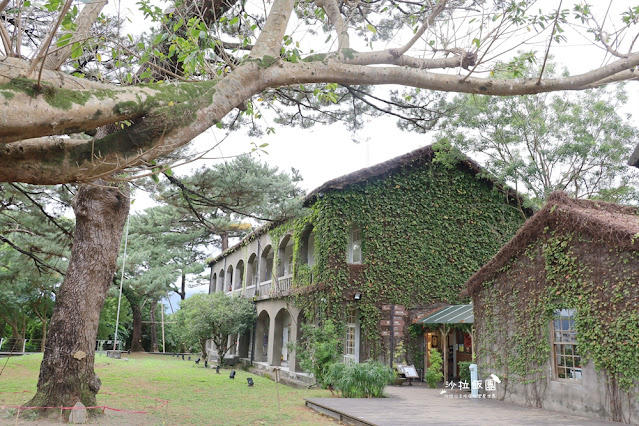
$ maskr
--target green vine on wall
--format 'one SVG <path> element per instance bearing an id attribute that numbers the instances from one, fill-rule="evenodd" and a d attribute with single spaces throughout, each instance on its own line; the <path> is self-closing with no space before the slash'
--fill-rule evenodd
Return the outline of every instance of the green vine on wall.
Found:
<path id="1" fill-rule="evenodd" d="M 504 194 L 485 180 L 477 178 L 462 166 L 455 167 L 431 163 L 424 158 L 386 175 L 350 185 L 341 190 L 327 192 L 311 206 L 309 215 L 294 223 L 294 286 L 307 285 L 311 271 L 315 282 L 325 286 L 322 291 L 295 296 L 297 306 L 307 306 L 306 312 L 317 312 L 343 325 L 348 308 L 358 308 L 362 338 L 366 346 L 362 358 L 375 358 L 384 353 L 379 323 L 382 318 L 381 305 L 392 303 L 412 308 L 438 302 L 461 303 L 465 301 L 460 294 L 467 279 L 489 259 L 512 237 L 523 221 L 521 212 L 516 205 L 504 202 Z M 363 265 L 348 265 L 346 254 L 352 225 L 362 226 Z M 306 269 L 301 262 L 301 237 L 310 225 L 315 231 L 315 266 Z M 362 293 L 362 299 L 356 302 L 351 297 L 354 292 Z"/>
<path id="2" fill-rule="evenodd" d="M 592 361 L 596 370 L 605 374 L 609 385 L 608 399 L 614 419 L 621 420 L 622 395 L 614 390 L 619 388 L 630 398 L 639 396 L 639 313 L 636 308 L 639 297 L 639 272 L 635 266 L 639 258 L 638 252 L 608 246 L 604 241 L 578 233 L 562 233 L 545 229 L 542 237 L 529 245 L 525 253 L 501 271 L 506 273 L 484 284 L 476 302 L 482 305 L 482 316 L 478 325 L 480 346 L 483 361 L 480 365 L 480 371 L 505 371 L 507 382 L 527 384 L 533 395 L 528 395 L 530 402 L 540 406 L 547 381 L 547 366 L 551 355 L 550 326 L 555 310 L 567 308 L 576 310 L 575 326 L 577 333 L 578 352 L 582 358 L 582 365 Z"/>

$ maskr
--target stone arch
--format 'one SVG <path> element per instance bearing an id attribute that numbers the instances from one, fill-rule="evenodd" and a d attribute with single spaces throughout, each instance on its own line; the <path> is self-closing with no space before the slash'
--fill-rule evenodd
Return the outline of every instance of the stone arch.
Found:
<path id="1" fill-rule="evenodd" d="M 213 293 L 217 291 L 217 273 L 213 273 L 213 274 L 210 281 L 209 289 L 209 293 Z"/>
<path id="2" fill-rule="evenodd" d="M 261 267 L 260 282 L 270 281 L 272 279 L 273 265 L 274 257 L 274 253 L 271 244 L 265 246 L 262 252 L 260 262 L 261 260 Z"/>
<path id="3" fill-rule="evenodd" d="M 314 236 L 315 238 L 314 228 L 312 224 L 308 224 L 305 228 L 300 237 L 300 263 L 305 264 L 311 266 L 315 263 L 314 256 Z"/>
<path id="4" fill-rule="evenodd" d="M 279 243 L 278 248 L 278 258 L 277 273 L 277 277 L 281 277 L 283 276 L 292 274 L 292 269 L 293 265 L 292 261 L 294 241 L 293 242 L 292 234 L 286 234 Z"/>
<path id="5" fill-rule="evenodd" d="M 259 284 L 258 271 L 257 254 L 252 252 L 250 256 L 249 256 L 247 264 L 246 281 L 247 286 L 251 286 Z"/>
<path id="6" fill-rule="evenodd" d="M 242 289 L 244 282 L 244 274 L 245 270 L 244 265 L 244 261 L 240 259 L 236 265 L 235 272 L 236 275 L 234 281 L 233 290 Z"/>
<path id="7" fill-rule="evenodd" d="M 294 341 L 298 344 L 304 340 L 304 336 L 302 330 L 302 325 L 306 323 L 306 318 L 305 314 L 303 310 L 299 310 L 298 314 L 293 316 L 293 335 Z M 301 367 L 298 359 L 295 352 L 289 353 L 289 371 L 299 372 L 303 371 Z"/>
<path id="8" fill-rule="evenodd" d="M 270 316 L 267 310 L 264 309 L 259 312 L 256 323 L 255 344 L 254 348 L 255 352 L 254 360 L 257 362 L 268 362 L 269 335 L 270 321 Z"/>
<path id="9" fill-rule="evenodd" d="M 251 336 L 252 330 L 250 329 L 244 332 L 243 334 L 239 335 L 239 342 L 237 350 L 238 357 L 248 359 L 249 355 Z"/>
<path id="10" fill-rule="evenodd" d="M 233 266 L 229 265 L 226 272 L 226 280 L 224 284 L 224 291 L 227 292 L 231 291 L 233 287 Z"/>
<path id="11" fill-rule="evenodd" d="M 219 292 L 224 291 L 224 287 L 225 273 L 223 268 L 219 270 L 218 277 L 216 285 L 216 292 Z"/>
<path id="12" fill-rule="evenodd" d="M 275 366 L 279 366 L 283 364 L 282 361 L 285 361 L 284 365 L 288 365 L 288 352 L 286 349 L 286 345 L 288 342 L 288 337 L 290 334 L 290 327 L 292 324 L 292 320 L 289 311 L 285 308 L 281 308 L 277 313 L 274 320 L 273 347 L 273 353 L 271 365 Z"/>

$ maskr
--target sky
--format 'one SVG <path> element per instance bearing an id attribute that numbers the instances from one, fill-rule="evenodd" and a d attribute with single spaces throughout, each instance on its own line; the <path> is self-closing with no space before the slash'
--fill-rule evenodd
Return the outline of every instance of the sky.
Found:
<path id="1" fill-rule="evenodd" d="M 395 157 L 430 143 L 433 136 L 400 131 L 396 125 L 396 120 L 389 117 L 381 117 L 368 122 L 363 129 L 354 134 L 338 124 L 320 125 L 307 129 L 285 127 L 274 125 L 276 133 L 262 136 L 258 139 L 248 137 L 242 130 L 232 134 L 208 156 L 219 158 L 215 160 L 205 160 L 173 170 L 177 175 L 188 174 L 190 169 L 212 164 L 225 158 L 250 151 L 252 142 L 257 144 L 268 143 L 264 153 L 259 154 L 261 160 L 287 171 L 293 167 L 299 170 L 304 180 L 301 186 L 309 192 L 328 180 Z M 567 67 L 571 74 L 578 74 L 599 66 L 603 59 L 602 52 L 592 48 L 586 38 L 578 38 L 570 44 L 560 45 L 554 49 L 555 60 L 562 66 Z M 141 15 L 134 8 L 133 1 L 111 1 L 108 7 L 113 13 L 119 7 L 123 16 L 129 16 L 132 22 L 124 30 L 140 30 Z M 198 137 L 192 144 L 200 149 L 212 146 L 226 135 L 226 131 L 214 127 Z M 633 82 L 627 85 L 627 90 L 632 101 L 626 108 L 629 113 L 639 110 L 639 84 Z M 132 209 L 138 213 L 152 204 L 145 194 L 138 192 Z M 627 1 L 614 1 L 612 10 L 626 5 Z M 207 291 L 207 287 L 189 289 L 190 294 L 201 291 Z M 295 31 L 295 24 L 291 23 L 288 32 Z M 269 119 L 269 112 L 263 112 L 264 118 Z M 553 5 L 557 3 L 549 0 L 543 3 Z M 635 124 L 639 125 L 635 116 Z"/>

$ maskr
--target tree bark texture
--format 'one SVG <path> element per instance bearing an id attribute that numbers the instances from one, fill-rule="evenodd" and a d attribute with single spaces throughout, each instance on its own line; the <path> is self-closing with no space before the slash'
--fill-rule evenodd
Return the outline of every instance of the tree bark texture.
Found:
<path id="1" fill-rule="evenodd" d="M 131 305 L 133 320 L 133 326 L 131 348 L 131 352 L 143 352 L 144 350 L 142 346 L 142 315 L 141 310 L 138 305 L 133 305 Z"/>
<path id="2" fill-rule="evenodd" d="M 152 301 L 150 308 L 150 315 L 151 337 L 151 352 L 159 352 L 158 348 L 157 333 L 156 321 L 156 317 L 155 313 L 157 308 L 157 301 Z"/>
<path id="3" fill-rule="evenodd" d="M 142 344 L 142 320 L 141 301 L 137 294 L 127 286 L 123 286 L 123 293 L 130 305 L 132 313 L 132 337 L 130 349 L 133 352 L 144 352 Z"/>
<path id="4" fill-rule="evenodd" d="M 128 186 L 121 184 L 117 188 L 99 180 L 92 184 L 80 186 L 73 204 L 76 220 L 76 228 L 71 258 L 65 279 L 57 294 L 55 307 L 51 320 L 47 344 L 40 370 L 37 393 L 27 405 L 33 407 L 72 407 L 79 401 L 88 406 L 96 406 L 96 395 L 100 389 L 101 381 L 94 371 L 94 354 L 99 319 L 107 291 L 112 282 L 124 226 L 130 207 Z M 59 408 L 39 410 L 45 413 L 49 411 L 59 413 Z"/>
<path id="5" fill-rule="evenodd" d="M 185 300 L 186 296 L 185 290 L 186 288 L 186 279 L 184 269 L 182 269 L 181 276 L 181 291 L 177 293 L 180 295 L 181 299 L 181 300 Z"/>

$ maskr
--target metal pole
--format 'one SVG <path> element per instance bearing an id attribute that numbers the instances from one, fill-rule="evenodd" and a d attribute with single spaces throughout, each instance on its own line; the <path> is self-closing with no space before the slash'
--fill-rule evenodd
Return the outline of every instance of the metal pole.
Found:
<path id="1" fill-rule="evenodd" d="M 119 291 L 118 307 L 117 312 L 116 319 L 115 336 L 113 349 L 116 350 L 117 348 L 117 342 L 119 322 L 121 303 L 122 290 L 124 278 L 124 274 L 127 251 L 128 237 L 130 215 L 127 218 L 127 223 L 125 237 L 125 243 L 121 275 L 121 279 Z"/>
<path id="2" fill-rule="evenodd" d="M 391 303 L 390 316 L 390 365 L 391 369 L 393 368 L 394 350 L 394 313 L 395 305 Z"/>
<path id="3" fill-rule="evenodd" d="M 164 302 L 160 301 L 161 308 L 161 312 L 162 330 L 163 350 L 163 353 L 165 353 L 165 336 L 164 317 L 164 308 L 163 303 Z"/>

